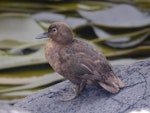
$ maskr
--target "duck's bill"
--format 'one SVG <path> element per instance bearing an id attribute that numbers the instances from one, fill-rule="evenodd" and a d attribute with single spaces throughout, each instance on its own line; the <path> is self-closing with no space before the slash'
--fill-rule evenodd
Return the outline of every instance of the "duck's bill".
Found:
<path id="1" fill-rule="evenodd" d="M 47 38 L 49 37 L 48 32 L 43 32 L 45 33 L 40 34 L 34 38 L 38 39 Z"/>

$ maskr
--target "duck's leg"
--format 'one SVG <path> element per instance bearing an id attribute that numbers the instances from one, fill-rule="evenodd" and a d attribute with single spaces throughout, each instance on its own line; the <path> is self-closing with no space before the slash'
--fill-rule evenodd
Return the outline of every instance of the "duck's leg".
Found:
<path id="1" fill-rule="evenodd" d="M 86 83 L 85 82 L 81 82 L 80 84 L 76 86 L 75 91 L 75 97 L 79 96 L 80 93 L 84 90 Z"/>
<path id="2" fill-rule="evenodd" d="M 85 87 L 86 83 L 85 82 L 81 82 L 78 86 L 77 84 L 75 88 L 74 89 L 74 93 L 75 91 L 74 95 L 70 96 L 68 96 L 62 99 L 64 100 L 61 101 L 68 101 L 74 99 L 79 96 L 79 95 L 83 90 Z"/>

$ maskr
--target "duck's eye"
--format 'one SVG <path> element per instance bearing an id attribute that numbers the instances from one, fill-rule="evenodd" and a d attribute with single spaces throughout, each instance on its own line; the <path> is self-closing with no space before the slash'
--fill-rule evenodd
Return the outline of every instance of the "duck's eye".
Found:
<path id="1" fill-rule="evenodd" d="M 52 29 L 52 32 L 56 32 L 57 30 L 54 26 Z"/>

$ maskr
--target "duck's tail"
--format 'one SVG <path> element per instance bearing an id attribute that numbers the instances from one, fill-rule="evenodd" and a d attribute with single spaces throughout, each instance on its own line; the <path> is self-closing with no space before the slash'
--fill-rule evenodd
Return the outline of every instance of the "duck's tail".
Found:
<path id="1" fill-rule="evenodd" d="M 121 88 L 125 87 L 124 86 L 124 82 L 119 79 L 118 77 L 113 75 L 114 76 L 109 76 L 102 81 L 98 82 L 98 84 L 106 90 L 110 92 L 111 93 L 117 93 L 120 89 Z"/>

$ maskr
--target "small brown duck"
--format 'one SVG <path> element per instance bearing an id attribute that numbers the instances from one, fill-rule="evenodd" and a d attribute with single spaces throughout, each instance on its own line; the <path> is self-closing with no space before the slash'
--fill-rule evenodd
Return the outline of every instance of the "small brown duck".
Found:
<path id="1" fill-rule="evenodd" d="M 108 62 L 103 54 L 94 48 L 90 45 L 84 42 L 77 39 L 73 38 L 73 34 L 71 29 L 70 28 L 66 23 L 62 22 L 53 22 L 48 29 L 48 31 L 42 34 L 37 36 L 36 38 L 40 39 L 41 38 L 50 38 L 50 39 L 46 45 L 45 50 L 45 56 L 47 60 L 51 66 L 55 71 L 69 80 L 76 85 L 75 91 L 75 95 L 69 99 L 67 100 L 73 99 L 79 95 L 80 93 L 84 88 L 86 84 L 93 85 L 99 85 L 109 92 L 112 93 L 117 93 L 120 89 L 120 88 L 124 87 L 124 83 L 115 75 L 110 64 Z"/>

